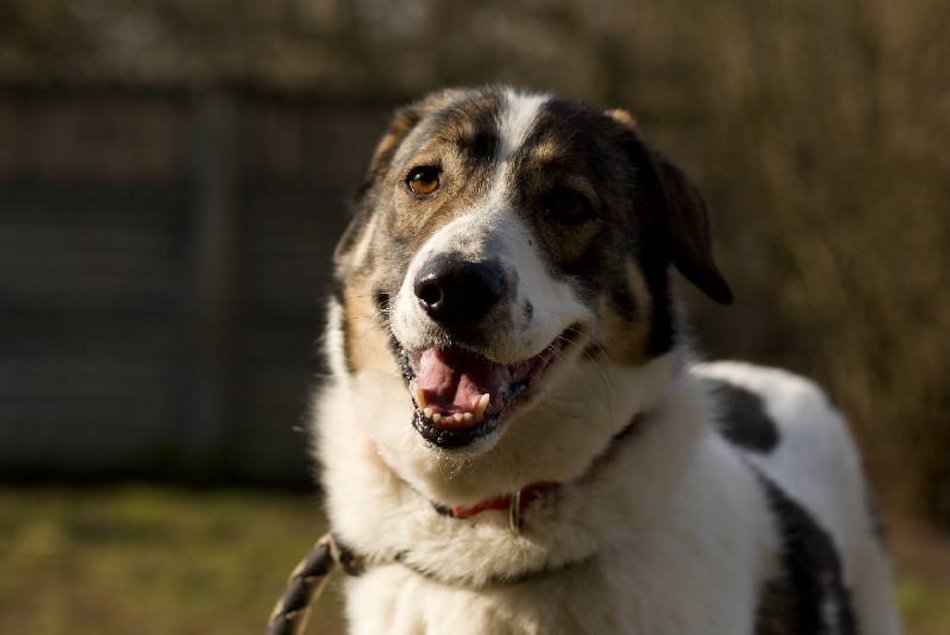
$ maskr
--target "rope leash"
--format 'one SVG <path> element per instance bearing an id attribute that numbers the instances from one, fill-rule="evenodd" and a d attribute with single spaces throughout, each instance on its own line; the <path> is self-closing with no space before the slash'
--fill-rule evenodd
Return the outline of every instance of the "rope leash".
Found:
<path id="1" fill-rule="evenodd" d="M 304 635 L 311 607 L 322 595 L 332 575 L 337 569 L 341 569 L 349 575 L 360 575 L 363 566 L 350 551 L 340 546 L 330 532 L 318 540 L 308 554 L 303 558 L 290 575 L 284 593 L 276 604 L 268 621 L 266 635 Z"/>

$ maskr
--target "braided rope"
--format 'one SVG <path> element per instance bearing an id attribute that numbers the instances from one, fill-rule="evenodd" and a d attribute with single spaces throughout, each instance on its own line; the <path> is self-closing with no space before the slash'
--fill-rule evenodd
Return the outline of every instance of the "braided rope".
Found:
<path id="1" fill-rule="evenodd" d="M 335 570 L 341 568 L 350 575 L 357 575 L 359 571 L 359 564 L 349 551 L 340 547 L 332 534 L 328 533 L 318 540 L 310 551 L 295 568 L 289 577 L 284 593 L 276 604 L 268 621 L 266 635 L 303 635 L 305 630 L 311 607 L 320 597 Z"/>
<path id="2" fill-rule="evenodd" d="M 311 608 L 322 595 L 333 573 L 339 569 L 349 576 L 360 576 L 369 565 L 381 563 L 379 556 L 374 557 L 358 554 L 336 539 L 332 533 L 327 533 L 316 542 L 308 553 L 298 564 L 290 575 L 284 592 L 276 604 L 268 620 L 266 635 L 304 635 Z M 590 561 L 589 557 L 551 567 L 546 567 L 514 575 L 506 575 L 477 582 L 466 578 L 443 578 L 430 571 L 418 568 L 407 562 L 398 554 L 392 562 L 399 562 L 421 576 L 446 584 L 459 585 L 467 588 L 478 589 L 495 585 L 512 585 L 559 573 L 578 566 L 582 566 Z"/>

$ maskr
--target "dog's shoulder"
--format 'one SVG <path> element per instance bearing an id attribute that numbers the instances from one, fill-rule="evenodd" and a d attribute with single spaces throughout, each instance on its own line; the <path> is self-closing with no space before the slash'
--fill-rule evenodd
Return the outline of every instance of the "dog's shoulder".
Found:
<path id="1" fill-rule="evenodd" d="M 806 378 L 780 369 L 733 361 L 721 361 L 693 365 L 692 370 L 703 382 L 710 397 L 712 419 L 716 427 L 727 440 L 742 450 L 764 457 L 804 442 L 811 444 L 822 438 L 827 450 L 836 452 L 852 445 L 845 421 L 819 386 Z"/>
<path id="2" fill-rule="evenodd" d="M 810 511 L 840 540 L 850 533 L 848 526 L 854 521 L 849 517 L 860 510 L 851 508 L 860 504 L 862 516 L 866 514 L 867 486 L 864 481 L 860 458 L 846 421 L 821 389 L 813 381 L 783 370 L 730 361 L 698 364 L 692 370 L 704 382 L 709 400 L 709 423 L 745 457 L 754 468 Z"/>

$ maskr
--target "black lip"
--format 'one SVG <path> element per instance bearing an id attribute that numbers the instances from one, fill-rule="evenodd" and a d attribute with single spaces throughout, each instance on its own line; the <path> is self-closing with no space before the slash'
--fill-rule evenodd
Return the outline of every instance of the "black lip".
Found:
<path id="1" fill-rule="evenodd" d="M 479 439 L 492 433 L 498 426 L 500 418 L 499 414 L 487 416 L 476 425 L 461 429 L 444 428 L 437 425 L 417 409 L 413 414 L 412 424 L 418 433 L 427 441 L 443 449 L 457 449 L 470 445 Z"/>

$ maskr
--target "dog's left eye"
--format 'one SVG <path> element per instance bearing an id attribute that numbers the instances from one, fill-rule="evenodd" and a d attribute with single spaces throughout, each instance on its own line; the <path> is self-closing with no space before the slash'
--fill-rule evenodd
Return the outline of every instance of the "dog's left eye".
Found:
<path id="1" fill-rule="evenodd" d="M 549 193 L 543 198 L 543 213 L 549 219 L 556 222 L 570 225 L 579 224 L 592 217 L 593 213 L 589 201 L 581 194 L 571 190 L 558 189 Z"/>

